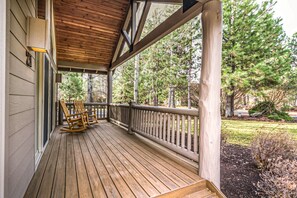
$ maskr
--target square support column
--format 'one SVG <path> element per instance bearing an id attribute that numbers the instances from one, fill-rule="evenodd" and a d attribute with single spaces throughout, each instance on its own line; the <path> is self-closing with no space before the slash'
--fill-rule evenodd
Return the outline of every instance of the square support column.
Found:
<path id="1" fill-rule="evenodd" d="M 203 40 L 202 57 L 202 63 L 200 85 L 199 116 L 200 127 L 199 160 L 199 175 L 204 178 L 214 183 L 217 188 L 220 188 L 220 143 L 221 125 L 220 102 L 221 75 L 222 45 L 222 8 L 221 1 L 217 0 L 213 0 L 204 4 L 203 8 L 202 17 Z"/>
<path id="2" fill-rule="evenodd" d="M 109 70 L 107 76 L 107 121 L 110 122 L 110 105 L 112 102 L 112 73 L 113 75 L 112 70 Z"/>

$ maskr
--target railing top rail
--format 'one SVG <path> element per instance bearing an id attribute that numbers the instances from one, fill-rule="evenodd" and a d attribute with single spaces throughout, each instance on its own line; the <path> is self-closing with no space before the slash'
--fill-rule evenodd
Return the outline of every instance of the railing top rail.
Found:
<path id="1" fill-rule="evenodd" d="M 130 104 L 123 104 L 111 103 L 110 106 L 124 107 L 127 107 L 128 109 L 129 105 Z"/>
<path id="2" fill-rule="evenodd" d="M 84 102 L 84 105 L 107 105 L 107 103 L 95 102 Z M 71 102 L 67 102 L 66 105 L 72 105 L 75 103 Z"/>
<path id="3" fill-rule="evenodd" d="M 141 110 L 145 110 L 158 112 L 169 113 L 181 115 L 198 116 L 199 114 L 198 110 L 197 109 L 193 109 L 177 108 L 172 108 L 156 106 L 152 106 L 140 105 L 134 104 L 133 103 L 132 108 Z"/>

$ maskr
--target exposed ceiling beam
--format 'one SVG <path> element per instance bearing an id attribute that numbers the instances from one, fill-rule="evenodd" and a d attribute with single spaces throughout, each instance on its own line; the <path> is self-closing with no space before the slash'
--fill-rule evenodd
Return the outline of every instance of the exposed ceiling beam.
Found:
<path id="1" fill-rule="evenodd" d="M 151 1 L 145 1 L 145 6 L 144 4 L 142 15 L 140 17 L 139 22 L 136 33 L 135 38 L 133 44 L 137 44 L 135 43 L 139 42 L 144 26 L 150 9 L 151 5 Z"/>
<path id="2" fill-rule="evenodd" d="M 123 38 L 124 36 L 124 40 L 126 41 L 129 46 L 133 43 L 132 42 L 131 39 L 129 35 L 126 31 L 127 30 L 123 30 L 121 31 Z"/>
<path id="3" fill-rule="evenodd" d="M 82 69 L 90 70 L 94 70 L 102 72 L 107 72 L 108 68 L 108 67 L 101 65 L 93 64 L 83 63 L 68 61 L 59 61 L 58 59 L 58 69 L 63 68 L 81 69 L 84 70 Z"/>
<path id="4" fill-rule="evenodd" d="M 137 5 L 136 1 L 132 0 L 130 0 L 131 2 L 131 17 L 130 21 L 131 25 L 131 41 L 132 43 L 130 44 L 134 43 L 136 32 L 136 17 L 137 9 Z"/>
<path id="5" fill-rule="evenodd" d="M 121 52 L 120 53 L 122 46 L 122 45 L 124 42 L 124 38 L 122 34 L 120 34 L 117 44 L 117 45 L 113 54 L 112 61 L 113 62 L 117 59 Z M 128 28 L 131 16 L 131 8 L 130 6 L 127 12 L 126 18 L 124 22 L 123 26 L 121 30 L 126 30 Z"/>
<path id="6" fill-rule="evenodd" d="M 66 68 L 60 67 L 59 69 L 58 67 L 58 71 L 64 71 L 71 72 L 86 73 L 98 74 L 107 75 L 107 71 L 90 70 L 86 69 L 69 68 Z"/>
<path id="7" fill-rule="evenodd" d="M 111 69 L 115 69 L 115 68 L 123 63 L 137 54 L 141 52 L 168 34 L 175 30 L 184 24 L 188 21 L 201 13 L 202 11 L 203 4 L 199 2 L 198 2 L 190 8 L 185 12 L 183 12 L 183 7 L 178 10 L 157 27 L 141 40 L 136 44 L 134 46 L 132 51 L 130 53 L 129 51 L 124 54 L 118 58 L 111 65 Z"/>

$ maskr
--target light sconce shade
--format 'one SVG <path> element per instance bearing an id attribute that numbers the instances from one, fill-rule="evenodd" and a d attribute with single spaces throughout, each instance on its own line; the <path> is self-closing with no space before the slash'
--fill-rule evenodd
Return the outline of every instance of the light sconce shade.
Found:
<path id="1" fill-rule="evenodd" d="M 28 17 L 27 20 L 27 47 L 31 50 L 38 52 L 44 53 L 47 51 L 46 48 L 46 43 L 47 25 L 47 21 L 45 20 L 32 17 Z"/>
<path id="2" fill-rule="evenodd" d="M 56 76 L 56 83 L 62 83 L 62 74 L 57 73 Z"/>

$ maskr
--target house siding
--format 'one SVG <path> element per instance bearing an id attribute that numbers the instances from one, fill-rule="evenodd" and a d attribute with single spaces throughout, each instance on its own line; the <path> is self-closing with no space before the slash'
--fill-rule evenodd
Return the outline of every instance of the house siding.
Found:
<path id="1" fill-rule="evenodd" d="M 27 16 L 31 16 L 35 17 L 35 0 L 10 0 L 10 48 L 9 61 L 10 65 L 9 70 L 9 122 L 8 145 L 8 184 L 8 197 L 13 198 L 23 197 L 27 187 L 34 173 L 35 167 L 35 151 L 34 147 L 35 141 L 35 79 L 35 52 L 30 52 L 33 58 L 33 67 L 26 67 L 26 20 Z"/>

